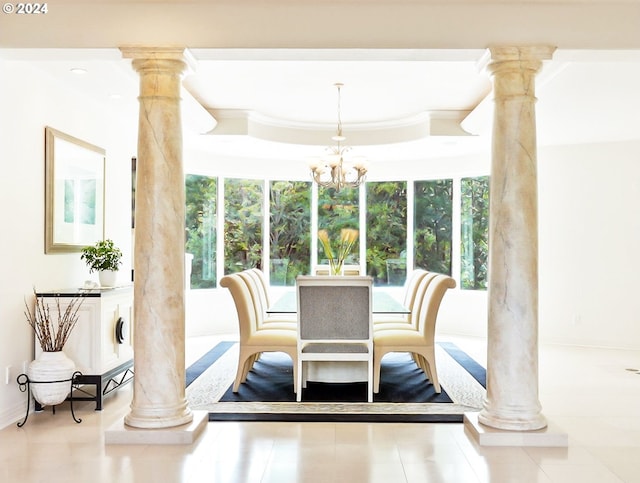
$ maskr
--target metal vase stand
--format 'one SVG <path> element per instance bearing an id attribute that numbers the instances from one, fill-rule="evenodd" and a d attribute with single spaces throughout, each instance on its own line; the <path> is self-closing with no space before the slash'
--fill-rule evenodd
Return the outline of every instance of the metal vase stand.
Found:
<path id="1" fill-rule="evenodd" d="M 69 394 L 72 395 L 74 390 L 79 387 L 79 378 L 83 374 L 76 370 L 69 379 L 56 380 L 52 381 L 38 381 L 30 380 L 27 374 L 21 374 L 17 377 L 17 381 L 20 391 L 23 392 L 27 391 L 27 407 L 25 417 L 23 421 L 17 423 L 18 428 L 24 426 L 28 418 L 29 414 L 31 399 L 31 384 L 49 384 L 54 383 L 69 382 L 70 392 Z M 73 404 L 74 397 L 68 397 L 72 418 L 77 423 L 82 423 L 82 419 L 76 418 L 74 411 Z M 55 404 L 51 407 L 53 412 L 55 415 Z"/>

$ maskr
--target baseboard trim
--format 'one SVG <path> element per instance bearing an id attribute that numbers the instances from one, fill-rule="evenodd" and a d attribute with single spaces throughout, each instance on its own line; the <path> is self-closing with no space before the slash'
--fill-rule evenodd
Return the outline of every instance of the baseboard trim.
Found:
<path id="1" fill-rule="evenodd" d="M 0 411 L 0 429 L 3 429 L 24 419 L 25 415 L 26 407 L 26 401 L 22 401 L 21 403 L 17 403 L 10 407 Z M 31 411 L 33 410 L 31 407 Z"/>

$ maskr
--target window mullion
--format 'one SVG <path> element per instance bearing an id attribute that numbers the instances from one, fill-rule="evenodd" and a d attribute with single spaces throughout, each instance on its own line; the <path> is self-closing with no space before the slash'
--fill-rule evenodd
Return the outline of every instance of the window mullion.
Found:
<path id="1" fill-rule="evenodd" d="M 367 267 L 366 254 L 367 246 L 366 248 L 367 233 L 366 214 L 367 210 L 366 183 L 364 183 L 359 186 L 359 248 L 360 252 L 359 255 L 360 273 L 363 274 L 367 273 Z"/>

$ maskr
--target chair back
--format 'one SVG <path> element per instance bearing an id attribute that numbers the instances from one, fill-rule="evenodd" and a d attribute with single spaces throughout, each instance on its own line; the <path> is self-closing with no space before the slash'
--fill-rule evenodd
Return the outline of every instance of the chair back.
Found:
<path id="1" fill-rule="evenodd" d="M 265 309 L 269 307 L 271 303 L 269 295 L 269 285 L 266 277 L 263 271 L 257 268 L 253 268 L 248 270 L 250 274 L 254 276 L 260 283 L 262 287 L 264 298 L 265 305 Z"/>
<path id="2" fill-rule="evenodd" d="M 366 342 L 371 340 L 373 332 L 372 325 L 372 278 L 365 276 L 298 276 L 297 281 L 298 315 L 298 322 L 299 340 L 304 341 L 317 341 Z"/>
<path id="3" fill-rule="evenodd" d="M 418 324 L 419 314 L 424 298 L 425 293 L 431 282 L 435 279 L 437 274 L 433 272 L 427 272 L 425 271 L 419 279 L 419 281 L 414 288 L 410 297 L 409 298 L 409 303 L 404 304 L 410 311 L 405 320 L 414 327 L 413 328 L 418 329 Z"/>
<path id="4" fill-rule="evenodd" d="M 266 315 L 267 304 L 266 301 L 266 296 L 263 292 L 263 288 L 262 284 L 255 273 L 250 270 L 246 270 L 237 273 L 247 285 L 248 288 L 251 295 L 251 298 L 256 315 L 257 328 L 259 329 Z"/>
<path id="5" fill-rule="evenodd" d="M 418 314 L 417 328 L 427 341 L 433 341 L 435 334 L 435 329 L 437 316 L 441 302 L 446 292 L 450 288 L 456 288 L 456 282 L 452 277 L 442 274 L 436 274 L 435 278 L 427 286 Z"/>
<path id="6" fill-rule="evenodd" d="M 405 289 L 404 298 L 403 304 L 407 307 L 411 307 L 413 303 L 416 294 L 416 290 L 420 282 L 424 276 L 428 273 L 426 270 L 418 268 L 419 269 L 414 269 L 407 279 L 404 289 Z"/>
<path id="7" fill-rule="evenodd" d="M 256 318 L 256 313 L 249 288 L 246 282 L 242 279 L 240 275 L 236 273 L 223 276 L 220 282 L 221 286 L 227 288 L 230 292 L 234 301 L 238 317 L 239 327 L 240 342 L 247 342 L 257 329 L 258 320 Z"/>

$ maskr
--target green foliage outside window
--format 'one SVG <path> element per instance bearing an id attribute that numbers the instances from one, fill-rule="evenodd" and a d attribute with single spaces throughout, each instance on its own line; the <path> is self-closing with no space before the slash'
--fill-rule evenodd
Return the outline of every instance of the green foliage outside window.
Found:
<path id="1" fill-rule="evenodd" d="M 270 186 L 269 208 L 270 218 L 270 258 L 271 262 L 270 281 L 271 285 L 282 285 L 295 286 L 295 279 L 298 274 L 310 274 L 310 250 L 311 214 L 310 210 L 311 202 L 311 182 L 271 181 Z"/>
<path id="2" fill-rule="evenodd" d="M 197 175 L 187 175 L 185 179 L 186 205 L 186 237 L 185 252 L 193 255 L 190 285 L 192 289 L 216 287 L 216 225 L 217 213 L 216 209 L 217 191 L 217 178 Z"/>
<path id="3" fill-rule="evenodd" d="M 403 285 L 406 278 L 407 214 L 407 182 L 371 182 L 366 184 L 367 196 L 367 205 L 366 220 L 367 224 L 366 239 L 367 274 L 373 277 L 375 285 Z"/>
<path id="4" fill-rule="evenodd" d="M 461 180 L 461 289 L 487 289 L 488 261 L 489 200 L 489 176 L 472 178 L 465 178 Z"/>
<path id="5" fill-rule="evenodd" d="M 224 188 L 225 209 L 224 214 L 224 262 L 225 274 L 240 272 L 245 269 L 256 267 L 262 270 L 262 246 L 263 202 L 264 197 L 262 187 L 264 182 L 255 180 L 225 179 Z"/>
<path id="6" fill-rule="evenodd" d="M 330 241 L 339 240 L 341 229 L 346 228 L 359 229 L 359 190 L 356 188 L 348 188 L 338 191 L 332 188 L 327 188 L 319 187 L 318 192 L 318 230 L 323 229 L 327 230 Z M 345 265 L 359 264 L 359 256 L 360 236 L 357 241 L 353 246 L 345 261 Z M 318 245 L 318 261 L 322 264 L 328 264 L 324 251 L 320 243 Z"/>
<path id="7" fill-rule="evenodd" d="M 305 182 L 271 181 L 269 185 L 269 205 L 265 205 L 262 180 L 224 179 L 224 273 L 232 273 L 253 267 L 265 270 L 262 253 L 264 205 L 269 207 L 270 274 L 271 284 L 293 286 L 297 275 L 311 273 L 311 183 Z M 359 243 L 366 242 L 366 272 L 374 278 L 376 285 L 402 285 L 406 277 L 406 265 L 407 235 L 407 182 L 368 182 L 366 186 L 367 199 L 366 214 L 366 241 L 361 234 L 345 263 L 359 264 Z M 452 252 L 452 206 L 453 180 L 415 181 L 414 188 L 414 266 L 450 275 Z M 217 194 L 218 180 L 214 177 L 187 175 L 185 180 L 186 196 L 186 252 L 192 254 L 191 289 L 216 287 Z M 489 178 L 485 177 L 461 179 L 461 289 L 486 289 L 487 280 L 489 196 Z M 345 189 L 337 192 L 333 189 L 318 187 L 318 229 L 327 229 L 331 240 L 337 240 L 343 227 L 359 229 L 359 189 Z M 318 263 L 327 263 L 322 246 L 318 244 Z"/>
<path id="8" fill-rule="evenodd" d="M 451 275 L 452 235 L 452 203 L 453 183 L 451 179 L 439 179 L 441 180 L 415 181 L 414 210 L 415 215 L 414 232 L 414 260 L 415 266 L 431 271 Z"/>

